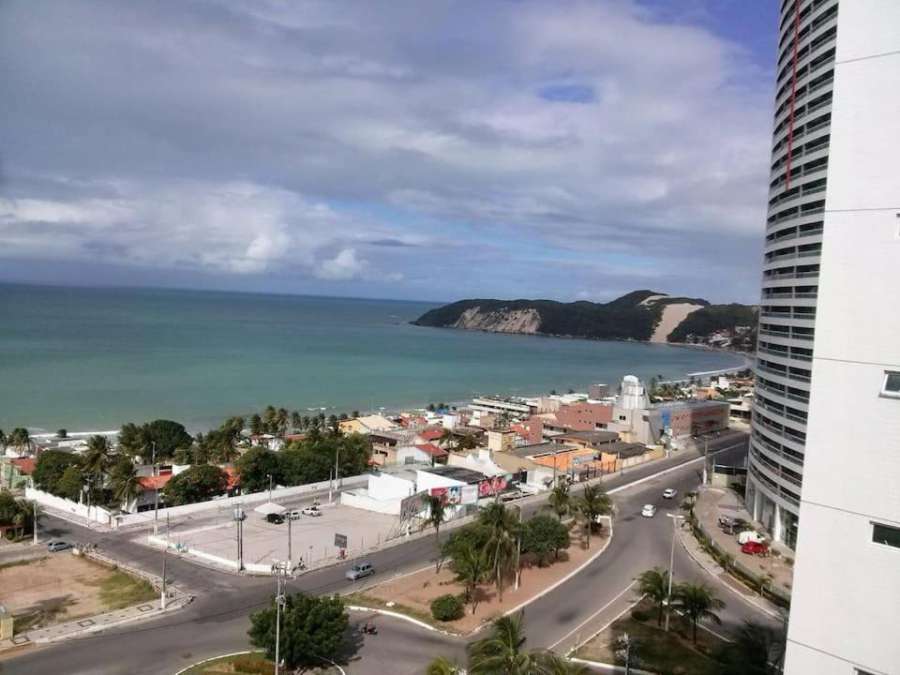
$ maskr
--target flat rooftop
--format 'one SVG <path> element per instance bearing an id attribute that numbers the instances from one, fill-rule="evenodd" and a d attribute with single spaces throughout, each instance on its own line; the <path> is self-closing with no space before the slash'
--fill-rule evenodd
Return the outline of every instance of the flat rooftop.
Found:
<path id="1" fill-rule="evenodd" d="M 455 466 L 443 465 L 445 466 L 424 467 L 420 470 L 430 473 L 469 484 L 476 484 L 488 479 L 488 476 L 480 472 L 467 468 Z"/>
<path id="2" fill-rule="evenodd" d="M 584 442 L 593 445 L 601 445 L 611 443 L 617 441 L 619 437 L 618 433 L 613 431 L 599 430 L 567 432 L 554 437 L 561 441 L 575 441 Z"/>

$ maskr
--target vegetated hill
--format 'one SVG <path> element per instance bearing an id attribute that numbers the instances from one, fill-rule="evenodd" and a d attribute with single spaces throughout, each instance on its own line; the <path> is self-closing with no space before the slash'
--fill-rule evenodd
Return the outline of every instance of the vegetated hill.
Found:
<path id="1" fill-rule="evenodd" d="M 463 300 L 428 311 L 412 323 L 423 326 L 451 327 L 464 329 L 602 339 L 649 340 L 661 318 L 667 305 L 693 305 L 705 308 L 710 305 L 706 300 L 670 296 L 649 290 L 642 290 L 629 293 L 608 303 L 596 303 L 585 301 L 566 303 L 548 300 L 523 300 L 471 299 Z"/>
<path id="2" fill-rule="evenodd" d="M 722 305 L 709 305 L 691 313 L 667 336 L 667 340 L 674 343 L 695 342 L 706 342 L 712 334 L 724 332 L 733 337 L 732 346 L 736 348 L 751 349 L 755 348 L 755 336 L 758 316 L 756 307 L 734 303 Z"/>

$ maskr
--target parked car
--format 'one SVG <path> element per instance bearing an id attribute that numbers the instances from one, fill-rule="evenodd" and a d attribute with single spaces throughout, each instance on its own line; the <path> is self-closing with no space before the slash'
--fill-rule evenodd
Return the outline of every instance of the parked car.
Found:
<path id="1" fill-rule="evenodd" d="M 275 524 L 281 524 L 285 522 L 285 519 L 283 515 L 274 513 L 267 514 L 265 519 L 268 523 Z"/>
<path id="2" fill-rule="evenodd" d="M 769 553 L 769 548 L 768 544 L 764 542 L 748 541 L 741 546 L 742 553 L 752 555 L 767 556 Z"/>
<path id="3" fill-rule="evenodd" d="M 49 552 L 55 552 L 70 549 L 72 548 L 72 544 L 61 540 L 53 540 L 47 543 L 47 547 Z"/>
<path id="4" fill-rule="evenodd" d="M 656 512 L 656 507 L 651 504 L 645 504 L 642 509 L 641 514 L 642 517 L 653 518 Z"/>
<path id="5" fill-rule="evenodd" d="M 371 563 L 365 562 L 355 564 L 347 571 L 345 575 L 347 579 L 354 581 L 374 574 L 375 572 L 374 568 Z"/>
<path id="6" fill-rule="evenodd" d="M 754 530 L 747 530 L 740 532 L 737 536 L 738 543 L 742 545 L 750 542 L 757 543 L 761 543 L 765 541 L 765 537 Z"/>
<path id="7" fill-rule="evenodd" d="M 321 516 L 322 512 L 315 506 L 310 506 L 302 509 L 302 513 L 304 516 L 317 517 Z"/>
<path id="8" fill-rule="evenodd" d="M 504 492 L 499 495 L 499 500 L 502 502 L 506 502 L 516 500 L 522 498 L 526 496 L 524 492 L 517 489 Z"/>
<path id="9" fill-rule="evenodd" d="M 664 491 L 662 495 L 664 499 L 673 499 L 677 494 L 677 490 L 672 488 L 669 488 L 665 490 Z"/>

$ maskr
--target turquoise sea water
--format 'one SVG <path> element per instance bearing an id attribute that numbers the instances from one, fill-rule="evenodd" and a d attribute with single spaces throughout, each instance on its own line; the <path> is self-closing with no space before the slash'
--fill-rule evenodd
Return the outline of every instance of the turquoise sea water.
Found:
<path id="1" fill-rule="evenodd" d="M 407 323 L 434 305 L 416 302 L 150 289 L 95 289 L 0 285 L 0 429 L 26 425 L 34 431 L 112 429 L 126 422 L 164 417 L 179 420 L 194 431 L 217 425 L 226 415 L 251 413 L 269 404 L 290 409 L 325 408 L 344 411 L 424 405 L 430 402 L 463 400 L 476 393 L 535 394 L 555 389 L 582 389 L 592 382 L 616 383 L 624 375 L 675 377 L 743 365 L 735 355 L 670 346 L 503 335 L 417 327 Z"/>

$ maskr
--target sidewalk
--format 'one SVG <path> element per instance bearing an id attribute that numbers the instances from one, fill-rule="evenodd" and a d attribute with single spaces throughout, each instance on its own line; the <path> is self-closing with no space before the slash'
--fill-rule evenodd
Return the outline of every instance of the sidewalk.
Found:
<path id="1" fill-rule="evenodd" d="M 793 560 L 781 554 L 778 547 L 774 546 L 772 555 L 765 558 L 742 553 L 736 537 L 721 530 L 718 526 L 718 516 L 727 516 L 733 518 L 740 518 L 752 523 L 752 517 L 743 507 L 738 496 L 732 490 L 707 487 L 700 490 L 694 509 L 694 513 L 702 530 L 715 543 L 716 547 L 728 554 L 740 565 L 742 569 L 756 577 L 771 576 L 771 584 L 780 594 L 789 597 L 791 593 L 793 576 L 793 566 L 786 561 Z"/>
<path id="2" fill-rule="evenodd" d="M 47 549 L 44 542 L 40 542 L 36 545 L 31 543 L 30 536 L 27 544 L 23 543 L 6 543 L 0 544 L 0 565 L 3 565 L 15 562 L 24 561 L 40 558 L 47 554 Z"/>
<path id="3" fill-rule="evenodd" d="M 124 609 L 88 617 L 19 634 L 10 639 L 0 641 L 0 653 L 9 649 L 23 647 L 35 644 L 49 643 L 67 639 L 71 639 L 133 621 L 157 616 L 181 608 L 191 602 L 192 596 L 176 591 L 176 594 L 168 599 L 166 608 L 162 609 L 158 600 Z"/>

